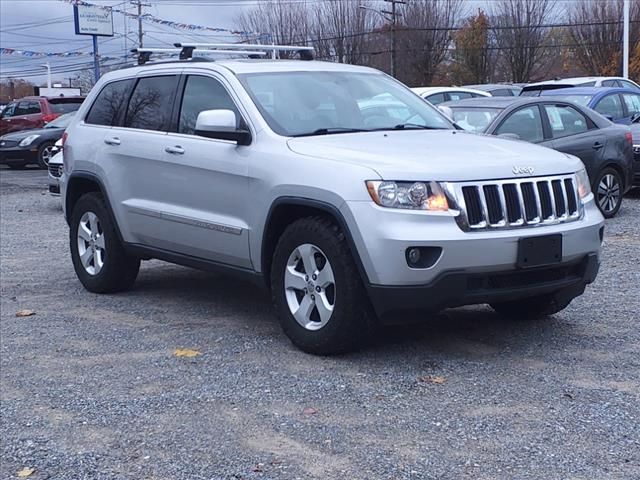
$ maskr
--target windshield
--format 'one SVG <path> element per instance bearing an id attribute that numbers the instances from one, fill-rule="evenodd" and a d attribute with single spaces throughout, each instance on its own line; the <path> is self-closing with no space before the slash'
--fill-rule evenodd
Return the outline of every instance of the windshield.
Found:
<path id="1" fill-rule="evenodd" d="M 61 115 L 52 121 L 47 124 L 45 128 L 67 128 L 76 112 L 71 112 L 66 114 Z"/>
<path id="2" fill-rule="evenodd" d="M 402 128 L 453 129 L 453 125 L 440 113 L 401 84 L 382 74 L 342 72 L 314 72 L 277 72 L 240 75 L 241 80 L 270 127 L 277 133 L 284 136 L 298 136 L 398 129 Z"/>
<path id="3" fill-rule="evenodd" d="M 485 132 L 488 127 L 494 119 L 498 116 L 502 109 L 495 108 L 471 107 L 456 107 L 450 106 L 453 113 L 453 120 L 461 127 L 465 130 L 477 133 Z"/>
<path id="4" fill-rule="evenodd" d="M 571 95 L 555 95 L 553 96 L 563 100 L 570 101 L 582 106 L 587 106 L 593 97 L 593 95 L 582 95 L 575 94 Z"/>

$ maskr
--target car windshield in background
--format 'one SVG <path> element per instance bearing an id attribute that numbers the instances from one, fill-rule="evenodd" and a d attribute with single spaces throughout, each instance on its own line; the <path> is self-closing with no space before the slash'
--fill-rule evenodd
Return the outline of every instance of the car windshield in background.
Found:
<path id="1" fill-rule="evenodd" d="M 453 124 L 439 112 L 405 87 L 382 74 L 342 72 L 315 72 L 282 72 L 248 74 L 240 75 L 241 80 L 267 122 L 274 131 L 283 136 L 298 136 L 345 133 L 361 131 L 404 129 L 454 129 Z"/>
<path id="2" fill-rule="evenodd" d="M 73 112 L 67 113 L 60 116 L 55 119 L 47 124 L 45 128 L 67 128 L 76 113 L 75 111 Z"/>
<path id="3" fill-rule="evenodd" d="M 82 103 L 83 99 L 64 100 L 59 100 L 49 100 L 50 107 L 53 113 L 61 114 L 66 113 L 77 111 L 80 107 Z"/>
<path id="4" fill-rule="evenodd" d="M 587 106 L 593 97 L 593 95 L 577 95 L 554 95 L 554 97 L 564 100 L 573 102 L 579 105 L 583 106 Z"/>
<path id="5" fill-rule="evenodd" d="M 453 118 L 456 123 L 465 130 L 477 133 L 481 133 L 484 132 L 494 119 L 498 116 L 502 109 L 496 108 L 462 107 L 450 107 L 453 113 Z"/>

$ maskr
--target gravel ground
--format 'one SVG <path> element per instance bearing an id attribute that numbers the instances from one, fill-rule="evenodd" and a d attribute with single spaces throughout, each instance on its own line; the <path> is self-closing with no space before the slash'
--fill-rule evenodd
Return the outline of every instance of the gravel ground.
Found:
<path id="1" fill-rule="evenodd" d="M 15 478 L 23 467 L 36 469 L 31 479 L 580 479 L 640 479 L 640 331 L 638 327 L 640 290 L 640 192 L 627 197 L 617 218 L 607 223 L 603 266 L 597 281 L 565 311 L 545 321 L 513 323 L 502 319 L 483 306 L 451 310 L 418 327 L 386 329 L 365 352 L 334 358 L 317 358 L 297 351 L 280 331 L 264 292 L 239 281 L 153 261 L 144 263 L 134 291 L 106 297 L 85 292 L 76 279 L 68 253 L 68 231 L 57 200 L 44 193 L 46 173 L 36 170 L 14 171 L 0 170 L 1 306 L 1 479 Z M 202 354 L 192 358 L 174 357 L 175 348 L 197 349 Z M 16 318 L 19 309 L 32 309 L 35 316 Z"/>

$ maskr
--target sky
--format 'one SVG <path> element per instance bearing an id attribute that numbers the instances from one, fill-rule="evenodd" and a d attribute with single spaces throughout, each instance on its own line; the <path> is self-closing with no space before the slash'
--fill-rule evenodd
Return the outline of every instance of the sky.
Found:
<path id="1" fill-rule="evenodd" d="M 68 85 L 69 77 L 75 76 L 78 72 L 55 73 L 65 70 L 77 70 L 92 66 L 92 36 L 76 35 L 74 31 L 73 6 L 60 0 L 0 0 L 0 47 L 41 52 L 81 51 L 89 54 L 68 58 L 27 58 L 15 55 L 0 55 L 0 75 L 1 79 L 25 77 L 36 84 L 46 83 L 46 68 L 41 65 L 50 62 L 54 82 L 60 81 Z M 203 25 L 209 27 L 232 28 L 236 27 L 234 20 L 242 11 L 255 5 L 257 0 L 145 0 L 148 5 L 143 11 L 160 18 L 182 23 Z M 239 41 L 238 36 L 187 31 L 144 21 L 143 28 L 145 33 L 144 46 L 168 48 L 175 41 L 226 42 Z M 114 37 L 99 37 L 99 54 L 115 58 L 124 56 L 127 49 L 137 46 L 137 19 L 124 20 L 124 15 L 113 13 Z M 121 0 L 87 0 L 91 3 L 125 8 L 132 13 L 138 8 Z"/>

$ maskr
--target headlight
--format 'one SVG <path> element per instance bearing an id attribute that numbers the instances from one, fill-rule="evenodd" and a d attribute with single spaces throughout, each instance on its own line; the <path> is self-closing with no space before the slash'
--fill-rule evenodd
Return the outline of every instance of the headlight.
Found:
<path id="1" fill-rule="evenodd" d="M 41 135 L 30 135 L 22 140 L 19 144 L 20 147 L 24 147 L 28 146 L 36 140 Z"/>
<path id="2" fill-rule="evenodd" d="M 434 182 L 407 182 L 385 181 L 367 181 L 366 183 L 370 195 L 374 202 L 382 207 L 419 210 L 436 211 L 447 211 L 449 208 L 446 196 L 438 183 Z"/>
<path id="3" fill-rule="evenodd" d="M 578 192 L 580 199 L 583 200 L 588 197 L 591 193 L 591 188 L 589 178 L 585 169 L 582 169 L 576 173 Z"/>

